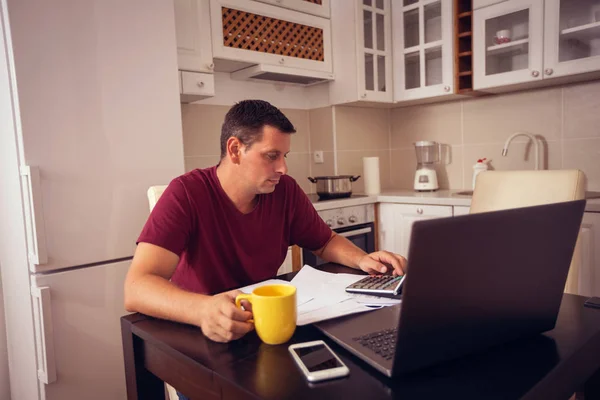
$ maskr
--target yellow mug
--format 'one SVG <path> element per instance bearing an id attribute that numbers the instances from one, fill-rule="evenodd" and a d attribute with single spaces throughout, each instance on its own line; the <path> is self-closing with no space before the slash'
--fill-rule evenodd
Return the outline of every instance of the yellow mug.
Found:
<path id="1" fill-rule="evenodd" d="M 271 344 L 279 344 L 287 342 L 292 336 L 295 330 L 297 314 L 296 309 L 296 288 L 291 285 L 276 284 L 261 286 L 253 290 L 252 294 L 241 294 L 236 297 L 235 302 L 237 307 L 241 307 L 241 300 L 248 300 L 252 305 L 252 310 L 255 327 L 258 335 L 264 343 Z"/>

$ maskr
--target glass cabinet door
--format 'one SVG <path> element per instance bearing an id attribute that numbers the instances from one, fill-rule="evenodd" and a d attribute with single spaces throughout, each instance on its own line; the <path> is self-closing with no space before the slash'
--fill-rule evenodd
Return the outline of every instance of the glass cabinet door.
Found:
<path id="1" fill-rule="evenodd" d="M 365 100 L 392 102 L 392 94 L 391 41 L 390 0 L 357 0 L 359 21 L 361 21 L 358 31 L 359 76 L 363 78 L 360 99 Z"/>
<path id="2" fill-rule="evenodd" d="M 473 37 L 475 61 L 474 74 L 474 88 L 478 89 L 542 79 L 542 15 L 542 0 L 511 0 L 474 11 L 474 28 Z"/>
<path id="3" fill-rule="evenodd" d="M 544 77 L 561 76 L 600 70 L 600 0 L 545 0 L 545 18 Z"/>
<path id="4" fill-rule="evenodd" d="M 398 26 L 394 26 L 394 37 L 399 39 L 395 54 L 395 62 L 400 66 L 396 80 L 396 91 L 398 99 L 403 100 L 428 97 L 452 92 L 453 71 L 452 12 L 452 2 L 444 0 L 398 0 L 398 10 L 394 9 L 394 21 L 399 21 Z"/>

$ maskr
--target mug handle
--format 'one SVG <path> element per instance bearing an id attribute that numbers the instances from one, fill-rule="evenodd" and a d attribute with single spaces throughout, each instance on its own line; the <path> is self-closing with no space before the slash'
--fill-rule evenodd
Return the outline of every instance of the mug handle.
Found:
<path id="1" fill-rule="evenodd" d="M 251 303 L 252 303 L 251 298 L 252 300 L 252 294 L 241 294 L 236 296 L 235 303 L 236 307 L 241 309 L 241 302 L 242 300 L 246 300 Z M 254 322 L 254 320 L 253 318 L 247 321 L 248 322 Z"/>
<path id="2" fill-rule="evenodd" d="M 252 295 L 250 294 L 239 294 L 241 295 L 237 295 L 235 300 L 235 304 L 237 308 L 241 308 L 241 302 L 242 300 L 246 300 L 251 303 L 252 303 L 251 298 L 252 300 Z"/>

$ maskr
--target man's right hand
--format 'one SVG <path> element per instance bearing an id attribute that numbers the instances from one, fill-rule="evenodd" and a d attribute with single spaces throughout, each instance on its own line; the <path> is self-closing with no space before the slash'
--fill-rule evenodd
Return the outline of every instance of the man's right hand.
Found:
<path id="1" fill-rule="evenodd" d="M 206 299 L 202 307 L 201 314 L 201 321 L 199 325 L 205 336 L 214 341 L 219 342 L 227 342 L 238 339 L 250 331 L 254 329 L 254 323 L 249 321 L 252 317 L 252 313 L 236 307 L 235 302 L 236 295 L 243 294 L 238 290 L 231 291 L 218 294 Z"/>

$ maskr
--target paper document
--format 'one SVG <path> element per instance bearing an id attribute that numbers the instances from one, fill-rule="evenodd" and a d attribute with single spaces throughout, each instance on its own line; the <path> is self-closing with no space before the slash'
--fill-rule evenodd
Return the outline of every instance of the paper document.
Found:
<path id="1" fill-rule="evenodd" d="M 346 293 L 345 288 L 363 278 L 364 276 L 360 275 L 340 273 L 336 274 L 318 270 L 306 264 L 290 282 L 277 279 L 273 279 L 244 287 L 239 290 L 250 294 L 256 287 L 272 284 L 291 284 L 297 288 L 297 325 L 301 326 L 346 315 L 369 311 L 389 305 L 400 304 L 400 300 L 361 294 Z"/>

